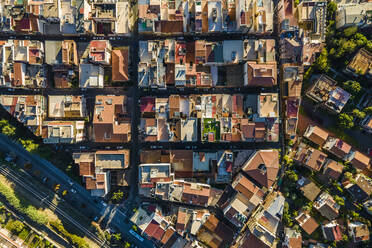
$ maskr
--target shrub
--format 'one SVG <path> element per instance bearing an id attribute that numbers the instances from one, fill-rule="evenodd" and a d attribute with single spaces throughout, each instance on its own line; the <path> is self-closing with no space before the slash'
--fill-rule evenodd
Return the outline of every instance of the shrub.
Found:
<path id="1" fill-rule="evenodd" d="M 30 203 L 30 202 L 25 199 L 21 198 L 17 195 L 15 193 L 12 189 L 1 183 L 0 184 L 0 194 L 4 196 L 8 203 L 12 206 L 18 211 L 26 215 L 32 220 L 41 225 L 44 225 L 48 223 L 48 220 L 46 215 L 42 212 L 38 210 L 33 206 Z"/>
<path id="2" fill-rule="evenodd" d="M 351 93 L 352 95 L 356 95 L 360 92 L 362 88 L 360 84 L 356 81 L 349 80 L 343 83 L 343 88 L 347 91 Z"/>
<path id="3" fill-rule="evenodd" d="M 335 201 L 338 205 L 343 206 L 345 205 L 344 200 L 343 198 L 337 195 L 335 195 L 334 198 Z"/>
<path id="4" fill-rule="evenodd" d="M 67 239 L 68 239 L 71 244 L 79 248 L 89 248 L 89 246 L 84 239 L 74 234 L 69 233 L 60 222 L 56 221 L 51 221 L 53 222 L 50 222 L 51 227 L 54 229 Z"/>
<path id="5" fill-rule="evenodd" d="M 357 110 L 359 109 L 354 109 L 352 112 L 352 114 L 355 118 L 360 119 L 364 119 L 366 115 L 364 112 Z"/>
<path id="6" fill-rule="evenodd" d="M 21 222 L 17 220 L 15 221 L 10 221 L 10 223 L 6 226 L 9 231 L 13 234 L 17 234 L 21 232 L 24 227 L 24 224 Z"/>
<path id="7" fill-rule="evenodd" d="M 343 113 L 338 116 L 338 122 L 339 120 L 338 124 L 341 128 L 346 129 L 352 129 L 350 128 L 354 127 L 354 118 L 351 116 L 345 113 Z"/>

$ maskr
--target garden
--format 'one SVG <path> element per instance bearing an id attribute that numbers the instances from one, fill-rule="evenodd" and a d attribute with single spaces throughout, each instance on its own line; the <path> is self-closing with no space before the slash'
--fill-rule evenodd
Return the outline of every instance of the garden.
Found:
<path id="1" fill-rule="evenodd" d="M 203 140 L 206 141 L 216 141 L 220 140 L 220 122 L 218 121 L 214 118 L 204 118 L 203 121 Z M 212 134 L 213 134 L 214 140 L 209 140 L 209 135 Z"/>

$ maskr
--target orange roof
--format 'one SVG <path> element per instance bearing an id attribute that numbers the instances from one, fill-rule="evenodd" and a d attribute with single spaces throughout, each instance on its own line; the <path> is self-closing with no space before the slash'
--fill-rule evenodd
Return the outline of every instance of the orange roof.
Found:
<path id="1" fill-rule="evenodd" d="M 115 81 L 127 81 L 129 80 L 128 71 L 129 49 L 128 48 L 124 48 L 126 49 L 114 50 L 112 52 L 112 80 Z"/>
<path id="2" fill-rule="evenodd" d="M 244 166 L 243 169 L 247 174 L 253 178 L 259 183 L 266 188 L 270 188 L 276 179 L 279 169 L 279 154 L 277 150 L 259 150 L 250 158 Z"/>

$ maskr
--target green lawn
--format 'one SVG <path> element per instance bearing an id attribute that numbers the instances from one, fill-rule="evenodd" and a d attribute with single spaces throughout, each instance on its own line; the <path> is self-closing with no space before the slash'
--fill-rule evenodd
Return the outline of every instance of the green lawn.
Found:
<path id="1" fill-rule="evenodd" d="M 210 133 L 214 133 L 215 138 L 215 142 L 216 141 L 220 140 L 220 122 L 215 120 L 214 118 L 206 118 L 204 119 L 203 120 L 203 132 L 202 136 L 203 136 L 203 140 L 208 140 L 208 134 Z M 204 136 L 205 137 L 207 138 L 204 139 Z"/>

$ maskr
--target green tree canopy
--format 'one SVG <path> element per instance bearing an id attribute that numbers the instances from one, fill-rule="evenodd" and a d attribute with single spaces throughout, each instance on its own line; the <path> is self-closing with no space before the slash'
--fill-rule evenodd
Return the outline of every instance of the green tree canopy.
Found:
<path id="1" fill-rule="evenodd" d="M 359 82 L 351 80 L 349 80 L 343 83 L 343 85 L 344 89 L 349 92 L 353 95 L 357 95 L 361 90 L 362 88 Z"/>
<path id="2" fill-rule="evenodd" d="M 354 127 L 354 123 L 353 120 L 354 120 L 353 116 L 349 115 L 345 113 L 343 113 L 338 116 L 338 124 L 341 128 L 348 129 L 352 129 L 350 128 Z"/>
<path id="3" fill-rule="evenodd" d="M 330 67 L 328 57 L 328 50 L 327 52 L 326 48 L 323 48 L 321 53 L 317 59 L 316 60 L 314 64 L 315 67 L 320 71 L 326 72 L 328 71 Z"/>
<path id="4" fill-rule="evenodd" d="M 346 37 L 350 37 L 354 35 L 356 32 L 357 34 L 358 29 L 357 26 L 353 26 L 349 27 L 345 29 L 344 28 L 343 35 Z"/>
<path id="5" fill-rule="evenodd" d="M 15 221 L 13 221 L 7 225 L 8 228 L 11 233 L 16 234 L 20 233 L 24 227 L 24 224 L 21 222 L 17 220 Z"/>
<path id="6" fill-rule="evenodd" d="M 286 174 L 291 181 L 297 182 L 298 180 L 298 175 L 292 170 L 288 170 L 287 169 Z"/>
<path id="7" fill-rule="evenodd" d="M 19 140 L 25 149 L 29 152 L 33 153 L 37 152 L 37 151 L 39 147 L 39 145 L 34 143 L 33 140 L 29 139 L 27 140 L 19 139 Z"/>
<path id="8" fill-rule="evenodd" d="M 343 198 L 337 195 L 335 195 L 334 198 L 335 201 L 338 205 L 343 206 L 345 205 L 344 200 Z"/>
<path id="9" fill-rule="evenodd" d="M 364 119 L 366 115 L 363 111 L 359 111 L 358 109 L 354 109 L 352 112 L 352 115 L 356 118 L 360 119 Z"/>
<path id="10" fill-rule="evenodd" d="M 114 192 L 112 197 L 111 198 L 112 201 L 120 202 L 123 198 L 124 195 L 122 191 L 118 190 L 117 192 Z"/>
<path id="11" fill-rule="evenodd" d="M 364 112 L 369 115 L 371 115 L 372 113 L 372 106 L 368 107 L 367 107 L 363 109 L 363 113 Z"/>

